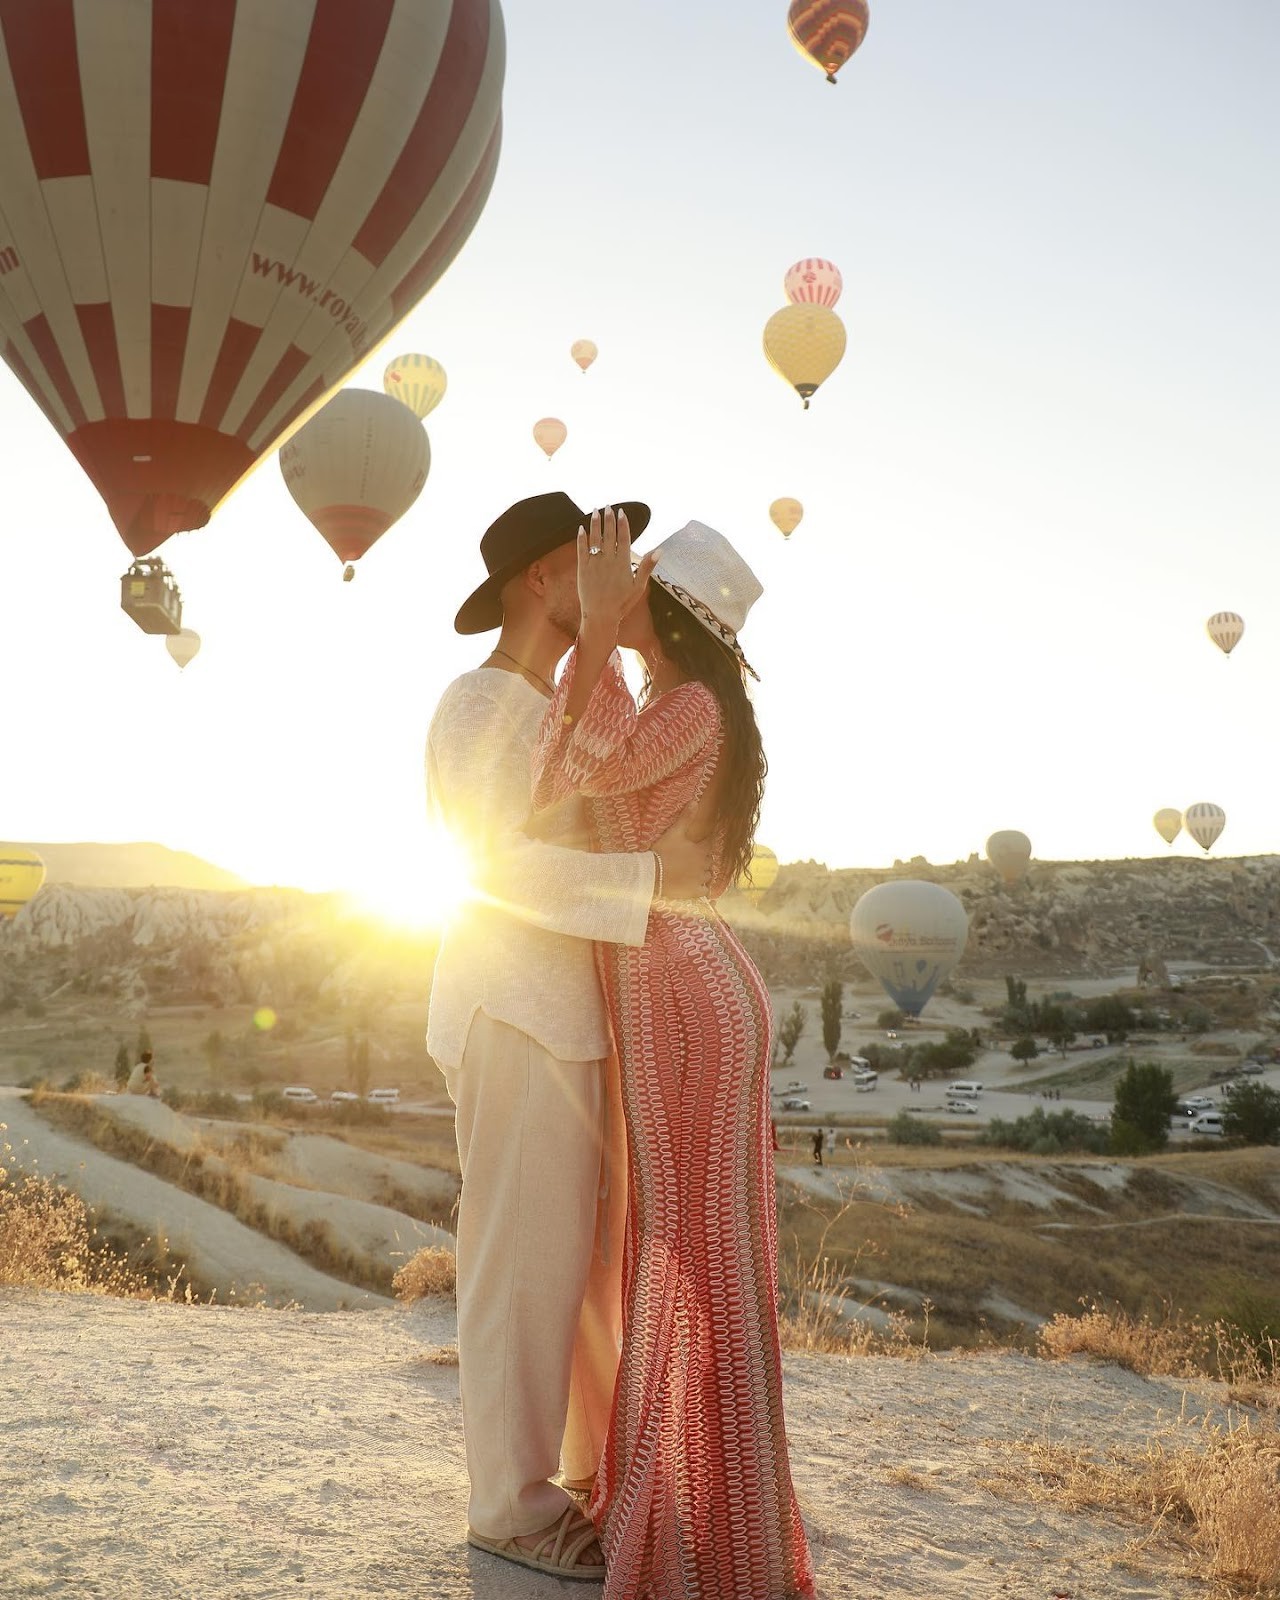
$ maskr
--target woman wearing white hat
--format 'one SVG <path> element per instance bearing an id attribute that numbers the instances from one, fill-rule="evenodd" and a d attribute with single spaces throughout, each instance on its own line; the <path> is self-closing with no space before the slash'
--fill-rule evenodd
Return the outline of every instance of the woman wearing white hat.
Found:
<path id="1" fill-rule="evenodd" d="M 627 517 L 608 511 L 578 533 L 581 632 L 546 718 L 535 764 L 534 810 L 545 810 L 576 792 L 587 797 L 596 846 L 607 851 L 644 850 L 690 802 L 701 801 L 714 819 L 713 873 L 707 901 L 679 906 L 655 899 L 643 947 L 596 946 L 619 1055 L 630 1152 L 630 1202 L 624 1270 L 624 1343 L 609 1433 L 589 1506 L 606 1559 L 605 1599 L 785 1600 L 814 1594 L 813 1568 L 790 1477 L 784 1428 L 777 1316 L 777 1235 L 769 1120 L 770 1003 L 763 980 L 711 902 L 749 865 L 766 766 L 744 677 L 750 671 L 737 636 L 762 588 L 724 536 L 696 521 L 669 538 L 632 571 Z M 622 677 L 618 644 L 639 650 L 649 678 L 639 709 Z"/>

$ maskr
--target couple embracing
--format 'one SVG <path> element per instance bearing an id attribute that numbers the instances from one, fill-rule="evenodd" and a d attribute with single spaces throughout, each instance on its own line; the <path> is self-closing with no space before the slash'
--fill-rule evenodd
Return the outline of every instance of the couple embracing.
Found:
<path id="1" fill-rule="evenodd" d="M 544 494 L 511 506 L 480 541 L 488 577 L 457 614 L 461 634 L 501 630 L 490 656 L 444 691 L 427 742 L 430 811 L 468 853 L 476 892 L 445 934 L 433 981 L 427 1040 L 455 1102 L 462 1185 L 457 1237 L 459 1363 L 470 1494 L 467 1541 L 479 1550 L 561 1578 L 603 1582 L 605 1600 L 785 1600 L 813 1594 L 813 1569 L 788 1467 L 777 1321 L 777 1232 L 769 1122 L 770 1003 L 762 980 L 714 904 L 749 862 L 766 769 L 737 635 L 762 587 L 726 538 L 693 521 L 632 566 L 631 545 L 648 525 L 649 508 L 632 502 L 586 514 L 565 494 Z M 646 673 L 639 706 L 623 678 L 618 646 L 638 651 Z"/>

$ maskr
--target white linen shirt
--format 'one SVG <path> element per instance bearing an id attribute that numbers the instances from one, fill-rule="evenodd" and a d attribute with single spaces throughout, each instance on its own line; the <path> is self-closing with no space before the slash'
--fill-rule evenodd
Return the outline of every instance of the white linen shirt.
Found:
<path id="1" fill-rule="evenodd" d="M 532 758 L 549 700 L 518 674 L 486 667 L 462 675 L 444 691 L 429 728 L 426 753 L 427 811 L 461 846 L 472 864 L 473 882 L 485 892 L 468 898 L 447 926 L 437 958 L 429 1004 L 427 1048 L 441 1068 L 460 1067 L 471 1023 L 478 1010 L 527 1034 L 558 1060 L 601 1060 L 610 1050 L 607 1016 L 595 968 L 592 941 L 638 946 L 644 942 L 657 869 L 653 853 L 598 855 L 554 841 L 585 836 L 585 817 L 580 798 L 541 819 L 537 841 L 522 831 L 530 816 Z"/>

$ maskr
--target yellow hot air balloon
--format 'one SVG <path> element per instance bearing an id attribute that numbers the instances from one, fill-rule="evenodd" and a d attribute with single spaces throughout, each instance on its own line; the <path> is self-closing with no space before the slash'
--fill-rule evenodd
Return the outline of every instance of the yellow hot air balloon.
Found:
<path id="1" fill-rule="evenodd" d="M 1172 845 L 1182 830 L 1182 813 L 1174 808 L 1162 808 L 1156 812 L 1153 818 L 1153 826 L 1167 844 Z"/>
<path id="2" fill-rule="evenodd" d="M 344 564 L 356 561 L 414 504 L 426 481 L 431 462 L 427 432 L 409 408 L 379 392 L 349 388 L 336 395 L 282 448 L 279 460 L 286 484 L 296 503 Z"/>
<path id="3" fill-rule="evenodd" d="M 1206 627 L 1207 633 L 1212 640 L 1228 657 L 1242 637 L 1245 630 L 1245 625 L 1242 617 L 1236 613 L 1228 611 L 1217 612 L 1207 620 Z"/>
<path id="4" fill-rule="evenodd" d="M 1005 830 L 994 833 L 986 842 L 986 857 L 1007 885 L 1013 886 L 1025 875 L 1030 862 L 1032 851 L 1031 841 L 1024 833 L 1014 830 Z"/>
<path id="5" fill-rule="evenodd" d="M 866 0 L 792 0 L 788 16 L 788 27 L 796 47 L 823 70 L 830 84 L 837 83 L 836 74 L 862 44 L 869 24 L 869 8 Z"/>
<path id="6" fill-rule="evenodd" d="M 753 906 L 758 904 L 763 895 L 777 880 L 779 869 L 778 859 L 774 851 L 767 846 L 756 844 L 753 848 L 752 858 L 748 871 L 739 878 L 737 887 L 744 892 L 749 901 Z"/>
<path id="7" fill-rule="evenodd" d="M 432 357 L 418 354 L 407 354 L 395 358 L 386 368 L 384 374 L 384 389 L 387 394 L 405 404 L 420 420 L 424 420 L 438 405 L 444 397 L 447 389 L 447 375 L 442 365 Z"/>
<path id="8" fill-rule="evenodd" d="M 1207 853 L 1220 835 L 1226 823 L 1226 812 L 1215 804 L 1202 802 L 1190 806 L 1183 816 L 1183 825 L 1187 832 Z"/>
<path id="9" fill-rule="evenodd" d="M 846 330 L 838 315 L 829 308 L 815 304 L 789 304 L 770 318 L 764 331 L 764 352 L 771 365 L 801 396 L 807 410 L 813 394 L 839 364 L 845 353 L 847 342 Z"/>
<path id="10" fill-rule="evenodd" d="M 566 440 L 568 430 L 563 422 L 555 418 L 544 418 L 535 423 L 532 431 L 534 439 L 550 460 Z"/>
<path id="11" fill-rule="evenodd" d="M 803 519 L 804 509 L 800 501 L 785 497 L 774 501 L 770 507 L 770 515 L 772 520 L 782 533 L 787 539 Z"/>
<path id="12" fill-rule="evenodd" d="M 181 670 L 185 668 L 201 649 L 201 638 L 194 630 L 183 627 L 178 634 L 166 638 L 166 649 Z"/>
<path id="13" fill-rule="evenodd" d="M 584 373 L 588 370 L 598 357 L 599 352 L 596 344 L 588 339 L 576 341 L 571 348 L 571 357 Z"/>
<path id="14" fill-rule="evenodd" d="M 0 921 L 12 920 L 27 903 L 34 898 L 43 884 L 46 869 L 42 858 L 35 852 L 22 846 L 0 843 Z"/>

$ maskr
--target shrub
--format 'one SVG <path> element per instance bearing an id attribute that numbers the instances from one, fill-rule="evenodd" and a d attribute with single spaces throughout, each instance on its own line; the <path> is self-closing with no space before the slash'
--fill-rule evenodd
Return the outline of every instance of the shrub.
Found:
<path id="1" fill-rule="evenodd" d="M 1164 1149 L 1167 1145 L 1170 1120 L 1177 1105 L 1171 1070 L 1154 1063 L 1140 1063 L 1130 1060 L 1125 1072 L 1116 1084 L 1112 1121 L 1113 1129 L 1112 1148 L 1116 1154 L 1137 1154 Z"/>
<path id="2" fill-rule="evenodd" d="M 993 1117 L 975 1141 L 984 1145 L 1044 1155 L 1058 1155 L 1069 1151 L 1102 1154 L 1107 1153 L 1110 1145 L 1110 1134 L 1107 1128 L 1094 1123 L 1088 1118 L 1070 1109 L 1050 1113 L 1037 1106 L 1029 1115 L 1010 1121 Z"/>
<path id="3" fill-rule="evenodd" d="M 1280 1144 L 1280 1092 L 1266 1085 L 1254 1082 L 1237 1084 L 1223 1105 L 1223 1131 L 1229 1137 L 1238 1138 L 1249 1144 Z"/>
<path id="4" fill-rule="evenodd" d="M 110 1294 L 129 1297 L 147 1295 L 146 1281 L 129 1267 L 125 1259 L 98 1242 L 89 1212 L 79 1197 L 44 1178 L 0 1170 L 0 1285 L 5 1286 Z"/>
<path id="5" fill-rule="evenodd" d="M 453 1252 L 443 1247 L 428 1246 L 421 1249 L 395 1273 L 392 1284 L 396 1297 L 407 1305 L 429 1296 L 453 1296 L 456 1292 L 456 1259 Z"/>
<path id="6" fill-rule="evenodd" d="M 886 1136 L 890 1142 L 902 1145 L 934 1146 L 943 1144 L 942 1132 L 936 1125 L 915 1117 L 903 1110 L 886 1124 Z"/>

